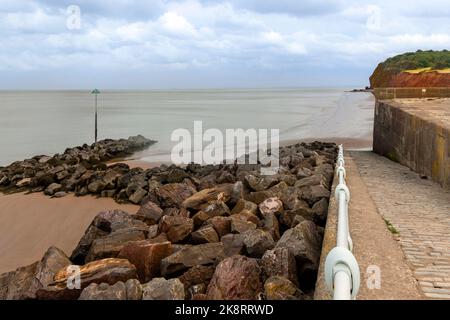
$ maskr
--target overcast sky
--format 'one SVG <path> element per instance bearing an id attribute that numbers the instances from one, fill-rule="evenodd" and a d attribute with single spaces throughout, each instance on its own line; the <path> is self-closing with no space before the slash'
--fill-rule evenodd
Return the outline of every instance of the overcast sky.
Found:
<path id="1" fill-rule="evenodd" d="M 377 63 L 395 54 L 420 49 L 450 49 L 450 0 L 382 0 L 378 1 L 344 0 L 230 0 L 226 1 L 204 0 L 173 1 L 155 0 L 144 1 L 132 0 L 69 0 L 0 0 L 0 89 L 112 88 L 135 89 L 172 88 L 340 86 L 360 87 L 368 84 L 368 78 Z"/>

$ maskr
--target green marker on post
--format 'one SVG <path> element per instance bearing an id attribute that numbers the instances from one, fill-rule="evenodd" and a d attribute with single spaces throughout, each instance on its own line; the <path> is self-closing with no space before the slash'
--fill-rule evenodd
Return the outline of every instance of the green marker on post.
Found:
<path id="1" fill-rule="evenodd" d="M 95 95 L 95 144 L 97 141 L 97 95 L 101 92 L 97 89 L 95 89 L 90 93 Z"/>

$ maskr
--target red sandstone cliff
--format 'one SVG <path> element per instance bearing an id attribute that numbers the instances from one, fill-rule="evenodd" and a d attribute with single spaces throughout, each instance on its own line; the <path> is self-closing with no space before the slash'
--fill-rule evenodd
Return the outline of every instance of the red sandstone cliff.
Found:
<path id="1" fill-rule="evenodd" d="M 370 82 L 371 88 L 396 87 L 450 87 L 450 51 L 446 50 L 440 51 L 423 51 L 419 50 L 416 52 L 410 52 L 390 58 L 379 64 L 370 77 Z"/>

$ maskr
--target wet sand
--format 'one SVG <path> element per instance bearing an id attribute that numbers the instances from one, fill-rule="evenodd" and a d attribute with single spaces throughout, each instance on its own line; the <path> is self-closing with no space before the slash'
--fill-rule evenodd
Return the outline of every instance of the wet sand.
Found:
<path id="1" fill-rule="evenodd" d="M 132 213 L 137 212 L 138 206 L 129 204 L 123 205 L 116 203 L 112 198 L 96 198 L 91 196 L 77 197 L 70 195 L 63 198 L 50 198 L 40 193 L 26 195 L 22 193 L 7 195 L 0 195 L 0 273 L 6 272 L 31 263 L 40 259 L 48 248 L 53 245 L 63 250 L 66 254 L 70 255 L 87 227 L 98 212 L 106 210 L 119 209 Z"/>

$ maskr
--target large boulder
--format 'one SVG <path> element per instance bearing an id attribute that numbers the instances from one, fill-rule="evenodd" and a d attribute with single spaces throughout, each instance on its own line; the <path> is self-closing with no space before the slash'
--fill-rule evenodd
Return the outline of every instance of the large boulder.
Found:
<path id="1" fill-rule="evenodd" d="M 143 300 L 184 300 L 185 296 L 185 292 L 183 283 L 181 283 L 179 279 L 171 279 L 167 280 L 163 278 L 155 278 L 142 286 L 143 290 Z"/>
<path id="2" fill-rule="evenodd" d="M 278 183 L 278 178 L 276 175 L 272 175 L 261 177 L 253 175 L 246 175 L 245 178 L 246 185 L 252 189 L 254 191 L 262 191 L 267 189 Z"/>
<path id="3" fill-rule="evenodd" d="M 168 207 L 178 207 L 188 198 L 193 195 L 197 191 L 190 186 L 184 183 L 171 183 L 162 186 L 156 189 L 157 198 L 163 208 Z"/>
<path id="4" fill-rule="evenodd" d="M 105 258 L 117 257 L 122 248 L 128 243 L 134 241 L 143 240 L 146 238 L 145 233 L 141 230 L 134 228 L 126 228 L 117 230 L 106 236 L 94 240 L 86 257 L 85 261 L 88 262 Z"/>
<path id="5" fill-rule="evenodd" d="M 217 216 L 227 216 L 231 213 L 228 207 L 223 201 L 217 200 L 213 200 L 200 211 L 196 213 L 193 217 L 194 223 L 197 227 L 203 224 L 207 220 Z"/>
<path id="6" fill-rule="evenodd" d="M 154 224 L 158 223 L 163 214 L 163 211 L 158 205 L 151 201 L 148 201 L 142 205 L 139 209 L 136 214 L 138 216 L 142 216 L 146 222 L 150 224 Z"/>
<path id="7" fill-rule="evenodd" d="M 81 291 L 92 283 L 103 283 L 114 284 L 119 281 L 127 282 L 127 280 L 136 278 L 136 268 L 131 263 L 124 259 L 109 258 L 91 262 L 82 266 L 78 266 L 78 273 L 73 265 L 70 269 L 70 266 L 63 268 L 56 273 L 54 277 L 54 281 L 48 286 L 37 291 L 37 299 L 64 299 L 77 299 L 81 293 Z M 77 284 L 76 278 L 79 278 L 79 287 Z"/>
<path id="8" fill-rule="evenodd" d="M 192 232 L 191 236 L 192 238 L 192 242 L 198 244 L 219 242 L 219 237 L 213 226 L 209 225 L 205 225 L 207 226 L 202 227 L 196 231 Z"/>
<path id="9" fill-rule="evenodd" d="M 231 220 L 231 232 L 236 233 L 243 233 L 249 230 L 256 229 L 258 225 L 253 222 L 249 221 L 239 218 L 235 217 L 238 215 L 233 215 L 233 217 Z"/>
<path id="10" fill-rule="evenodd" d="M 281 248 L 276 248 L 265 252 L 261 260 L 261 265 L 262 265 L 265 277 L 268 278 L 272 276 L 282 276 L 288 279 L 292 282 L 297 285 L 298 284 L 296 263 L 294 254 L 287 248 L 283 247 Z"/>
<path id="11" fill-rule="evenodd" d="M 294 228 L 292 228 L 286 231 L 276 245 L 276 248 L 288 248 L 295 257 L 297 265 L 297 272 L 299 276 L 299 285 L 302 290 L 306 290 L 311 289 L 314 285 L 317 273 L 321 249 L 322 237 L 321 237 L 317 226 L 311 221 L 303 221 Z"/>
<path id="12" fill-rule="evenodd" d="M 327 180 L 324 175 L 320 174 L 314 174 L 312 175 L 304 178 L 297 181 L 294 186 L 297 188 L 301 188 L 303 187 L 310 186 L 321 185 L 328 189 L 329 189 L 328 181 Z"/>
<path id="13" fill-rule="evenodd" d="M 234 214 L 238 214 L 245 210 L 254 214 L 257 214 L 258 207 L 255 203 L 248 201 L 244 199 L 240 199 L 236 204 L 231 212 L 232 216 Z"/>
<path id="14" fill-rule="evenodd" d="M 272 237 L 274 241 L 278 241 L 280 238 L 280 231 L 278 219 L 276 218 L 275 214 L 271 213 L 267 213 L 264 217 L 263 224 L 263 229 L 269 232 Z"/>
<path id="15" fill-rule="evenodd" d="M 138 187 L 129 197 L 130 202 L 134 203 L 135 204 L 140 204 L 143 200 L 146 195 L 147 195 L 147 191 L 141 187 Z"/>
<path id="16" fill-rule="evenodd" d="M 259 205 L 261 203 L 265 200 L 269 198 L 277 197 L 280 198 L 286 191 L 289 187 L 284 181 L 283 181 L 279 183 L 266 190 L 262 191 L 258 191 L 252 192 L 246 196 L 246 200 L 253 202 Z"/>
<path id="17" fill-rule="evenodd" d="M 242 182 L 237 182 L 234 184 L 230 184 L 230 183 L 218 185 L 212 188 L 202 190 L 194 194 L 190 197 L 183 201 L 182 206 L 189 209 L 201 210 L 212 201 L 219 200 L 233 206 L 243 197 L 243 189 Z"/>
<path id="18" fill-rule="evenodd" d="M 265 294 L 267 300 L 300 300 L 303 295 L 302 293 L 291 281 L 284 277 L 280 276 L 273 276 L 266 280 L 264 284 Z"/>
<path id="19" fill-rule="evenodd" d="M 255 258 L 261 258 L 266 251 L 271 249 L 276 245 L 271 235 L 266 231 L 259 229 L 255 229 L 253 230 L 248 230 L 242 234 L 243 238 L 243 242 L 246 248 L 248 255 Z"/>
<path id="20" fill-rule="evenodd" d="M 112 285 L 105 283 L 98 284 L 96 283 L 92 283 L 83 290 L 79 296 L 79 300 L 141 300 L 142 296 L 142 289 L 141 285 L 137 279 L 131 279 L 125 282 L 120 281 Z"/>
<path id="21" fill-rule="evenodd" d="M 126 212 L 119 210 L 112 210 L 110 211 L 104 211 L 99 213 L 93 220 L 85 232 L 85 233 L 72 253 L 70 260 L 76 264 L 84 264 L 93 242 L 97 239 L 104 237 L 115 231 L 126 228 L 134 228 L 142 231 L 146 228 L 145 224 Z"/>
<path id="22" fill-rule="evenodd" d="M 283 213 L 283 204 L 281 200 L 277 197 L 272 197 L 274 198 L 269 198 L 260 203 L 258 207 L 259 207 L 259 211 L 261 212 L 262 216 L 265 216 L 270 213 L 273 214 L 279 215 L 282 211 Z"/>
<path id="23" fill-rule="evenodd" d="M 45 189 L 44 194 L 51 196 L 57 192 L 62 190 L 62 185 L 57 183 L 52 183 Z"/>
<path id="24" fill-rule="evenodd" d="M 202 293 L 206 293 L 206 288 L 210 281 L 213 275 L 215 270 L 215 266 L 211 265 L 208 266 L 198 265 L 191 268 L 181 275 L 179 279 L 184 285 L 186 293 L 190 293 L 188 292 L 191 291 L 191 296 L 195 294 Z M 191 288 L 199 285 L 202 287 Z"/>
<path id="25" fill-rule="evenodd" d="M 97 179 L 88 184 L 87 189 L 88 187 L 88 191 L 95 194 L 99 193 L 103 190 L 104 190 L 106 185 L 104 181 L 103 180 L 99 178 L 100 179 Z"/>
<path id="26" fill-rule="evenodd" d="M 0 276 L 0 300 L 8 300 L 35 299 L 37 291 L 48 286 L 52 282 L 55 275 L 59 270 L 70 265 L 71 263 L 65 253 L 55 247 L 50 247 L 40 261 L 24 267 L 19 268 L 15 271 L 4 274 Z"/>
<path id="27" fill-rule="evenodd" d="M 245 253 L 245 245 L 243 239 L 243 235 L 241 234 L 227 234 L 220 238 L 224 248 L 224 252 L 226 256 L 241 255 Z"/>
<path id="28" fill-rule="evenodd" d="M 148 240 L 138 241 L 128 243 L 127 245 L 123 247 L 117 257 L 126 259 L 136 267 L 138 277 L 141 282 L 149 282 L 151 279 L 160 275 L 160 266 L 161 260 L 173 253 L 172 245 L 169 241 L 161 242 L 157 242 L 153 239 Z"/>
<path id="29" fill-rule="evenodd" d="M 173 243 L 177 243 L 182 241 L 190 235 L 194 228 L 194 224 L 192 219 L 186 217 L 180 216 L 169 216 L 167 215 L 162 217 L 159 223 L 159 233 L 166 233 L 168 240 Z"/>
<path id="30" fill-rule="evenodd" d="M 161 260 L 161 272 L 162 276 L 171 275 L 185 270 L 197 265 L 212 265 L 222 260 L 225 256 L 223 245 L 220 241 L 216 243 L 209 243 L 192 246 L 183 247 L 182 249 Z"/>
<path id="31" fill-rule="evenodd" d="M 300 189 L 302 193 L 302 199 L 309 203 L 308 204 L 312 205 L 323 198 L 327 198 L 327 200 L 330 196 L 330 190 L 325 187 L 322 185 L 315 185 L 311 186 L 303 187 Z"/>
<path id="32" fill-rule="evenodd" d="M 206 225 L 211 225 L 214 229 L 219 237 L 221 237 L 229 233 L 231 233 L 231 219 L 232 218 L 228 217 L 217 216 L 210 219 L 205 222 Z"/>
<path id="33" fill-rule="evenodd" d="M 322 199 L 318 201 L 312 206 L 311 211 L 313 214 L 315 219 L 313 220 L 319 225 L 323 226 L 325 225 L 328 213 L 329 202 L 327 198 L 322 198 Z"/>
<path id="34" fill-rule="evenodd" d="M 245 256 L 235 255 L 224 260 L 218 265 L 210 282 L 207 289 L 206 298 L 210 300 L 254 300 L 258 299 L 263 290 L 263 286 L 260 277 L 260 268 L 256 260 Z"/>

